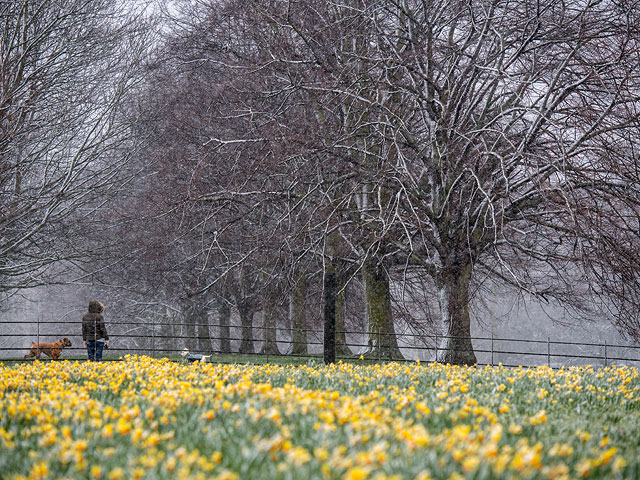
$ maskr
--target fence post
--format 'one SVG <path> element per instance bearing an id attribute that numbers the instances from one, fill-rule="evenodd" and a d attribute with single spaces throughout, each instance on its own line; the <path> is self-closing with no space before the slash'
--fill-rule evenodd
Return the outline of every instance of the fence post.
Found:
<path id="1" fill-rule="evenodd" d="M 38 316 L 37 325 L 37 339 L 38 349 L 38 353 L 40 353 L 39 351 L 40 337 L 40 315 Z"/>
<path id="2" fill-rule="evenodd" d="M 547 346 L 547 364 L 549 368 L 550 366 L 550 337 L 548 337 Z"/>
<path id="3" fill-rule="evenodd" d="M 608 358 L 607 343 L 605 339 L 604 346 L 605 363 L 605 367 L 609 366 L 608 365 Z"/>

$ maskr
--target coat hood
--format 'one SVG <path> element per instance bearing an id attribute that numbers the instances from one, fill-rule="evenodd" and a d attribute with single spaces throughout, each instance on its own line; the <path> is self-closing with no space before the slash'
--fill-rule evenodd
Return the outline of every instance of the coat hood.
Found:
<path id="1" fill-rule="evenodd" d="M 102 313 L 104 310 L 104 306 L 101 302 L 97 301 L 93 300 L 95 301 L 90 301 L 88 307 L 88 312 L 91 313 Z"/>

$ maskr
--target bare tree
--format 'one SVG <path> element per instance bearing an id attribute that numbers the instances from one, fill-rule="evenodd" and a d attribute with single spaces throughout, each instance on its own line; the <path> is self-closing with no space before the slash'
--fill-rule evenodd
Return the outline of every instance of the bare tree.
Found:
<path id="1" fill-rule="evenodd" d="M 148 32 L 136 12 L 120 2 L 74 0 L 61 3 L 48 0 L 0 2 L 0 5 L 0 213 L 0 289 L 10 290 L 42 284 L 54 274 L 59 273 L 61 260 L 81 260 L 88 253 L 83 242 L 68 242 L 92 227 L 93 213 L 100 208 L 99 196 L 120 186 L 122 167 L 128 159 L 127 149 L 132 150 L 130 123 L 121 114 L 128 94 L 141 78 L 140 65 L 148 44 Z"/>
<path id="2" fill-rule="evenodd" d="M 628 218 L 638 217 L 637 176 L 629 171 L 635 157 L 629 154 L 638 125 L 636 107 L 638 99 L 638 36 L 631 18 L 638 13 L 631 5 L 606 2 L 583 3 L 490 1 L 468 4 L 445 1 L 405 3 L 380 2 L 365 10 L 376 26 L 377 67 L 368 71 L 369 85 L 379 85 L 371 108 L 382 113 L 375 125 L 375 134 L 387 142 L 394 153 L 383 158 L 388 168 L 378 181 L 394 193 L 386 203 L 387 211 L 398 212 L 392 220 L 405 232 L 395 242 L 406 257 L 421 264 L 438 287 L 445 335 L 438 361 L 457 363 L 476 363 L 470 338 L 469 301 L 474 274 L 479 270 L 541 297 L 559 295 L 577 284 L 572 276 L 589 257 L 587 250 L 608 235 L 621 235 L 629 239 L 627 255 L 638 249 Z M 610 272 L 620 260 L 599 263 L 599 267 Z M 591 216 L 616 219 L 609 222 L 585 222 Z M 544 268 L 545 276 L 535 276 L 529 268 Z"/>

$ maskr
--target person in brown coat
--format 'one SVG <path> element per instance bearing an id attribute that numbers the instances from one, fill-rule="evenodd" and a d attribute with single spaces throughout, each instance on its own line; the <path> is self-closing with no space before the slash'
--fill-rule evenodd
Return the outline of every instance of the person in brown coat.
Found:
<path id="1" fill-rule="evenodd" d="M 104 306 L 101 302 L 95 301 L 90 301 L 88 307 L 88 313 L 83 316 L 82 323 L 82 334 L 84 346 L 87 350 L 89 361 L 102 361 L 102 356 L 103 348 L 109 344 L 109 339 L 104 322 L 103 316 Z"/>

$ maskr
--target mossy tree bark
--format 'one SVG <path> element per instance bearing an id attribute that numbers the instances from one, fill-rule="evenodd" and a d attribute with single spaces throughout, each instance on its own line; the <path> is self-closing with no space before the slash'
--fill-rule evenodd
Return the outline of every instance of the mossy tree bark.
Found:
<path id="1" fill-rule="evenodd" d="M 365 285 L 365 292 L 367 315 L 369 326 L 368 350 L 366 355 L 374 358 L 387 359 L 399 359 L 403 358 L 398 346 L 393 322 L 389 278 L 386 269 L 374 259 L 367 259 L 363 267 L 363 274 Z"/>
<path id="2" fill-rule="evenodd" d="M 191 352 L 197 352 L 208 351 L 211 349 L 210 340 L 210 335 L 206 312 L 200 303 L 194 302 L 189 302 L 184 304 L 183 309 L 185 332 L 185 345 Z"/>
<path id="3" fill-rule="evenodd" d="M 471 263 L 447 268 L 440 277 L 439 286 L 440 304 L 444 335 L 438 348 L 437 361 L 441 363 L 446 363 L 460 365 L 472 365 L 477 363 L 471 340 L 469 306 L 470 287 L 472 268 Z"/>
<path id="4" fill-rule="evenodd" d="M 260 352 L 261 354 L 276 355 L 280 354 L 277 344 L 277 332 L 276 328 L 277 324 L 277 289 L 272 286 L 267 286 L 264 291 L 263 298 L 263 345 Z"/>
<path id="5" fill-rule="evenodd" d="M 239 353 L 250 354 L 255 354 L 253 336 L 253 319 L 254 309 L 252 304 L 248 301 L 238 303 L 238 310 L 240 318 L 241 328 L 241 345 L 240 343 Z"/>
<path id="6" fill-rule="evenodd" d="M 212 350 L 210 327 L 208 320 L 208 315 L 205 309 L 198 305 L 196 309 L 194 317 L 195 319 L 197 330 L 197 338 L 198 350 L 201 352 L 208 352 Z"/>
<path id="7" fill-rule="evenodd" d="M 349 278 L 349 268 L 346 262 L 340 259 L 341 254 L 344 254 L 345 246 L 343 241 L 337 231 L 333 231 L 327 237 L 325 265 L 325 274 L 330 273 L 335 274 L 336 283 L 335 302 L 335 323 L 334 327 L 335 337 L 335 354 L 338 356 L 351 356 L 353 354 L 346 344 L 345 324 L 346 312 L 346 285 Z"/>
<path id="8" fill-rule="evenodd" d="M 156 334 L 158 338 L 154 338 L 154 348 L 156 351 L 166 349 L 169 354 L 173 355 L 177 353 L 175 350 L 183 347 L 178 343 L 177 345 L 175 342 L 176 337 L 180 336 L 181 326 L 181 316 L 174 308 L 165 307 L 165 314 L 169 323 L 157 322 L 161 324 L 157 329 Z"/>
<path id="9" fill-rule="evenodd" d="M 218 313 L 220 344 L 220 351 L 223 353 L 231 353 L 230 330 L 230 323 L 231 311 L 229 303 L 223 299 L 220 304 L 218 308 Z"/>
<path id="10" fill-rule="evenodd" d="M 341 356 L 349 356 L 354 354 L 347 345 L 346 340 L 346 327 L 345 323 L 346 313 L 346 282 L 348 278 L 347 272 L 340 270 L 337 274 L 337 292 L 335 312 L 336 312 L 336 355 Z"/>
<path id="11" fill-rule="evenodd" d="M 198 346 L 196 340 L 196 331 L 195 320 L 192 309 L 192 306 L 187 304 L 184 308 L 182 318 L 183 316 L 184 336 L 184 344 L 186 348 L 193 352 L 197 350 Z"/>

